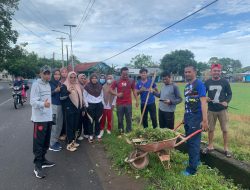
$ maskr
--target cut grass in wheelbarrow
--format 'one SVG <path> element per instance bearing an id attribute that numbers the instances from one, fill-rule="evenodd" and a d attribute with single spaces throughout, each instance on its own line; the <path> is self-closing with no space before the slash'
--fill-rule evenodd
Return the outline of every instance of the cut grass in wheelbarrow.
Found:
<path id="1" fill-rule="evenodd" d="M 156 153 L 165 169 L 169 169 L 170 167 L 170 154 L 171 150 L 183 143 L 195 135 L 201 132 L 203 130 L 198 130 L 195 132 L 186 137 L 184 137 L 180 134 L 176 133 L 174 130 L 164 129 L 136 129 L 134 132 L 129 135 L 127 141 L 128 143 L 133 145 L 134 146 L 134 150 L 130 153 L 129 157 L 125 159 L 125 162 L 129 163 L 133 169 L 144 169 L 149 164 L 149 160 L 148 153 Z M 178 138 L 182 139 L 177 143 Z"/>

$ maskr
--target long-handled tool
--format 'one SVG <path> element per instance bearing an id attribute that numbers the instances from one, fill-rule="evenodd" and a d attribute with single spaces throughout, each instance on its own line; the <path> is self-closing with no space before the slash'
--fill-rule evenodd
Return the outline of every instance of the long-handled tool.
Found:
<path id="1" fill-rule="evenodd" d="M 228 106 L 224 106 L 221 102 L 214 101 L 216 100 L 211 100 L 211 102 L 215 104 L 216 103 L 221 105 L 227 108 L 227 107 L 231 109 L 238 110 L 240 109 L 227 105 Z"/>
<path id="2" fill-rule="evenodd" d="M 149 96 L 151 92 L 152 87 L 156 78 L 156 72 L 155 70 L 152 81 L 151 82 L 150 87 L 148 91 L 145 103 L 143 108 L 143 112 L 142 112 L 139 124 L 139 127 L 141 127 L 141 125 L 143 118 L 146 108 L 149 97 Z"/>

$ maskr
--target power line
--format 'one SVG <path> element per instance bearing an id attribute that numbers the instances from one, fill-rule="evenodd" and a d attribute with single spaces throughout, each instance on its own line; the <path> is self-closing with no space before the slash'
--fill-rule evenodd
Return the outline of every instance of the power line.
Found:
<path id="1" fill-rule="evenodd" d="M 48 27 L 41 23 L 36 22 L 36 24 L 40 25 L 42 27 L 40 28 L 47 32 L 48 31 Z M 35 21 L 34 18 L 35 17 L 30 16 L 27 12 L 22 9 L 19 10 L 24 13 L 27 17 L 32 18 L 30 19 Z"/>
<path id="2" fill-rule="evenodd" d="M 204 6 L 196 11 L 181 19 L 168 26 L 156 33 L 139 42 L 128 48 L 108 58 L 103 60 L 103 62 L 111 59 L 131 49 L 137 46 L 150 39 L 166 30 L 174 26 L 190 17 L 196 14 L 204 9 L 205 9 L 213 4 L 219 0 L 216 0 Z"/>
<path id="3" fill-rule="evenodd" d="M 45 23 L 50 27 L 49 30 L 51 30 L 51 28 L 54 28 L 50 26 L 49 22 L 46 18 L 42 16 L 41 12 L 40 12 L 38 8 L 37 10 L 37 7 L 33 4 L 31 0 L 28 0 L 33 8 L 36 10 L 37 15 L 39 15 L 39 16 L 44 22 Z M 48 28 L 47 25 L 46 27 Z"/>
<path id="4" fill-rule="evenodd" d="M 84 11 L 83 10 L 83 14 L 78 25 L 77 26 L 76 30 L 73 36 L 75 36 L 78 31 L 78 29 L 81 24 L 83 20 L 85 15 L 86 15 L 87 11 L 92 0 L 89 0 L 88 4 Z"/>
<path id="5" fill-rule="evenodd" d="M 12 17 L 17 23 L 21 25 L 27 30 L 32 33 L 32 34 L 40 39 L 46 43 L 51 45 L 57 47 L 57 46 L 49 42 L 42 38 L 37 34 L 31 30 L 22 23 L 19 21 L 14 17 Z"/>
<path id="6" fill-rule="evenodd" d="M 78 26 L 78 28 L 75 33 L 74 36 L 75 37 L 78 33 L 80 30 L 82 25 L 86 20 L 87 19 L 92 8 L 95 2 L 95 0 L 93 0 L 93 1 L 89 9 L 88 8 L 88 12 L 87 12 L 85 17 L 84 18 L 84 13 L 81 20 Z M 86 12 L 89 5 L 91 2 L 91 0 L 90 0 L 88 5 L 86 9 L 85 10 Z"/>

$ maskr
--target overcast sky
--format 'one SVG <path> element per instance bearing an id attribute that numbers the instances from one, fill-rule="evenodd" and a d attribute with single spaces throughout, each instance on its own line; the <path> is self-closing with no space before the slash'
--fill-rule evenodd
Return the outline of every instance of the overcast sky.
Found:
<path id="1" fill-rule="evenodd" d="M 41 56 L 52 57 L 52 52 L 56 52 L 56 59 L 61 59 L 61 42 L 55 38 L 62 36 L 66 38 L 65 44 L 69 44 L 68 36 L 51 31 L 51 29 L 59 30 L 65 32 L 69 32 L 69 28 L 62 26 L 65 24 L 74 24 L 79 25 L 81 19 L 85 12 L 86 8 L 91 6 L 94 1 L 94 3 L 91 9 L 86 9 L 90 12 L 87 17 L 82 23 L 77 34 L 75 27 L 72 32 L 73 36 L 73 50 L 75 54 L 81 62 L 97 61 L 101 61 L 131 46 L 166 27 L 214 0 L 94 0 L 61 0 L 20 0 L 19 9 L 15 14 L 15 18 L 32 31 L 42 38 L 41 39 L 34 35 L 17 22 L 13 21 L 13 26 L 19 33 L 18 43 L 29 42 L 27 50 L 36 52 Z M 191 50 L 195 55 L 195 60 L 200 61 L 207 62 L 210 57 L 227 57 L 240 60 L 244 66 L 250 66 L 250 0 L 220 0 L 206 9 L 138 46 L 123 54 L 107 61 L 108 64 L 122 65 L 130 62 L 131 58 L 139 54 L 151 55 L 155 62 L 159 62 L 164 55 L 174 50 L 185 49 Z"/>

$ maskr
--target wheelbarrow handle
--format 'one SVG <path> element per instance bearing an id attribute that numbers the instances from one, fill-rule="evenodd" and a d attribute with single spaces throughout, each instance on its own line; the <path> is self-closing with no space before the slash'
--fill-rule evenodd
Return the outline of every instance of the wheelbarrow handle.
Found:
<path id="1" fill-rule="evenodd" d="M 185 142 L 197 134 L 202 132 L 202 129 L 200 129 L 196 131 L 186 137 L 182 137 L 181 135 L 179 136 L 182 140 L 174 145 L 174 147 L 176 147 Z"/>
<path id="2" fill-rule="evenodd" d="M 182 121 L 172 130 L 175 131 L 183 124 L 185 123 Z"/>

